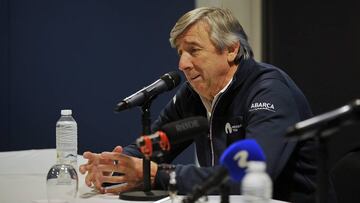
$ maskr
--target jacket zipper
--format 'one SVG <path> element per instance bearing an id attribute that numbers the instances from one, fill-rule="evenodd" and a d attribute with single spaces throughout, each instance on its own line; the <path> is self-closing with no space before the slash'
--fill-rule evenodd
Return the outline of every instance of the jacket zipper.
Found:
<path id="1" fill-rule="evenodd" d="M 234 80 L 232 79 L 230 83 L 224 92 L 221 93 L 215 102 L 215 103 L 212 109 L 210 120 L 210 131 L 209 135 L 211 152 L 211 162 L 212 166 L 215 166 L 215 162 L 214 149 L 212 133 L 212 123 L 215 110 L 218 103 L 224 94 L 230 89 L 232 84 L 233 84 Z"/>
<path id="2" fill-rule="evenodd" d="M 214 112 L 219 101 L 223 95 L 226 91 L 224 92 L 220 95 L 219 96 L 215 102 L 214 106 L 213 106 L 211 115 L 210 120 L 210 133 L 209 137 L 210 141 L 211 155 L 211 163 L 213 167 L 215 164 L 214 149 L 212 135 L 212 123 Z"/>

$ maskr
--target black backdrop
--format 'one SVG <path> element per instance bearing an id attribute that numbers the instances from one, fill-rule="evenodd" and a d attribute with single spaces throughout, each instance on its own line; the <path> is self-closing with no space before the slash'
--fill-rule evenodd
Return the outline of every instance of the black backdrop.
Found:
<path id="1" fill-rule="evenodd" d="M 177 69 L 177 55 L 168 42 L 169 32 L 176 21 L 183 13 L 194 8 L 194 1 L 168 0 L 149 1 L 145 0 L 127 1 L 111 0 L 107 1 L 93 0 L 64 0 L 60 1 L 38 0 L 34 1 L 20 0 L 0 0 L 0 98 L 0 151 L 47 148 L 55 147 L 55 124 L 60 115 L 60 109 L 72 108 L 74 117 L 78 123 L 79 154 L 86 150 L 100 151 L 111 150 L 116 144 L 127 145 L 140 135 L 141 129 L 140 112 L 137 108 L 114 115 L 113 110 L 118 101 L 159 78 L 162 74 Z M 154 119 L 159 111 L 171 98 L 173 92 L 159 96 L 153 105 L 152 114 Z M 193 155 L 189 155 L 185 160 L 192 160 Z"/>
<path id="2" fill-rule="evenodd" d="M 309 100 L 315 115 L 329 111 L 344 105 L 352 100 L 356 98 L 360 98 L 360 64 L 359 60 L 360 46 L 360 5 L 359 1 L 305 1 L 265 0 L 263 6 L 264 32 L 264 51 L 265 61 L 278 66 L 285 70 L 297 83 Z M 343 129 L 329 138 L 329 165 L 331 165 L 345 153 L 360 146 L 360 124 L 358 124 Z"/>

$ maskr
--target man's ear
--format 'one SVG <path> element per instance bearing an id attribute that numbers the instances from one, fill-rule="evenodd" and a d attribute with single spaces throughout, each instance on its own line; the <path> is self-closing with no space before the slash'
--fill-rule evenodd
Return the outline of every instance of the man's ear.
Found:
<path id="1" fill-rule="evenodd" d="M 238 42 L 227 48 L 228 50 L 227 59 L 229 63 L 233 63 L 237 55 L 240 48 L 240 43 Z"/>

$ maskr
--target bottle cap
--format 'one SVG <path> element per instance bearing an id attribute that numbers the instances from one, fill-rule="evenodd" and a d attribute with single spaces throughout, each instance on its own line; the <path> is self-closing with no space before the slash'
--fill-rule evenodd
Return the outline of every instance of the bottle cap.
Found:
<path id="1" fill-rule="evenodd" d="M 266 167 L 266 166 L 265 162 L 261 161 L 249 161 L 248 164 L 248 170 L 251 171 L 265 171 Z"/>
<path id="2" fill-rule="evenodd" d="M 66 110 L 61 110 L 61 115 L 67 116 L 72 115 L 72 110 L 68 109 L 64 109 Z"/>

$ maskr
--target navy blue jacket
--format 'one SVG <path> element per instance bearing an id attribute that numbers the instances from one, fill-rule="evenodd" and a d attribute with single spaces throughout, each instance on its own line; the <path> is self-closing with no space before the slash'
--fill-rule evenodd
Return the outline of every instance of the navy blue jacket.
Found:
<path id="1" fill-rule="evenodd" d="M 305 97 L 289 76 L 279 69 L 271 65 L 257 62 L 252 59 L 242 59 L 230 85 L 218 98 L 211 114 L 209 133 L 197 137 L 195 141 L 198 160 L 201 167 L 193 165 L 176 165 L 178 192 L 184 194 L 191 192 L 194 185 L 203 183 L 218 167 L 219 159 L 223 151 L 232 143 L 238 140 L 249 138 L 255 139 L 262 148 L 266 156 L 267 170 L 273 181 L 274 187 L 274 198 L 282 200 L 297 202 L 304 202 L 312 198 L 315 190 L 315 177 L 316 173 L 314 145 L 314 141 L 294 142 L 288 142 L 284 137 L 287 128 L 297 122 L 308 118 L 312 116 L 311 110 Z M 162 111 L 153 125 L 154 131 L 166 123 L 194 116 L 206 116 L 206 110 L 197 94 L 186 81 L 179 89 L 174 97 Z M 169 163 L 180 153 L 192 143 L 189 141 L 172 147 L 171 152 L 165 155 L 162 162 Z M 163 172 L 157 172 L 156 186 L 166 190 L 169 179 L 168 175 Z M 126 154 L 140 157 L 141 155 L 135 145 L 130 145 L 124 148 Z M 230 183 L 230 193 L 235 194 L 240 194 L 240 183 Z"/>

